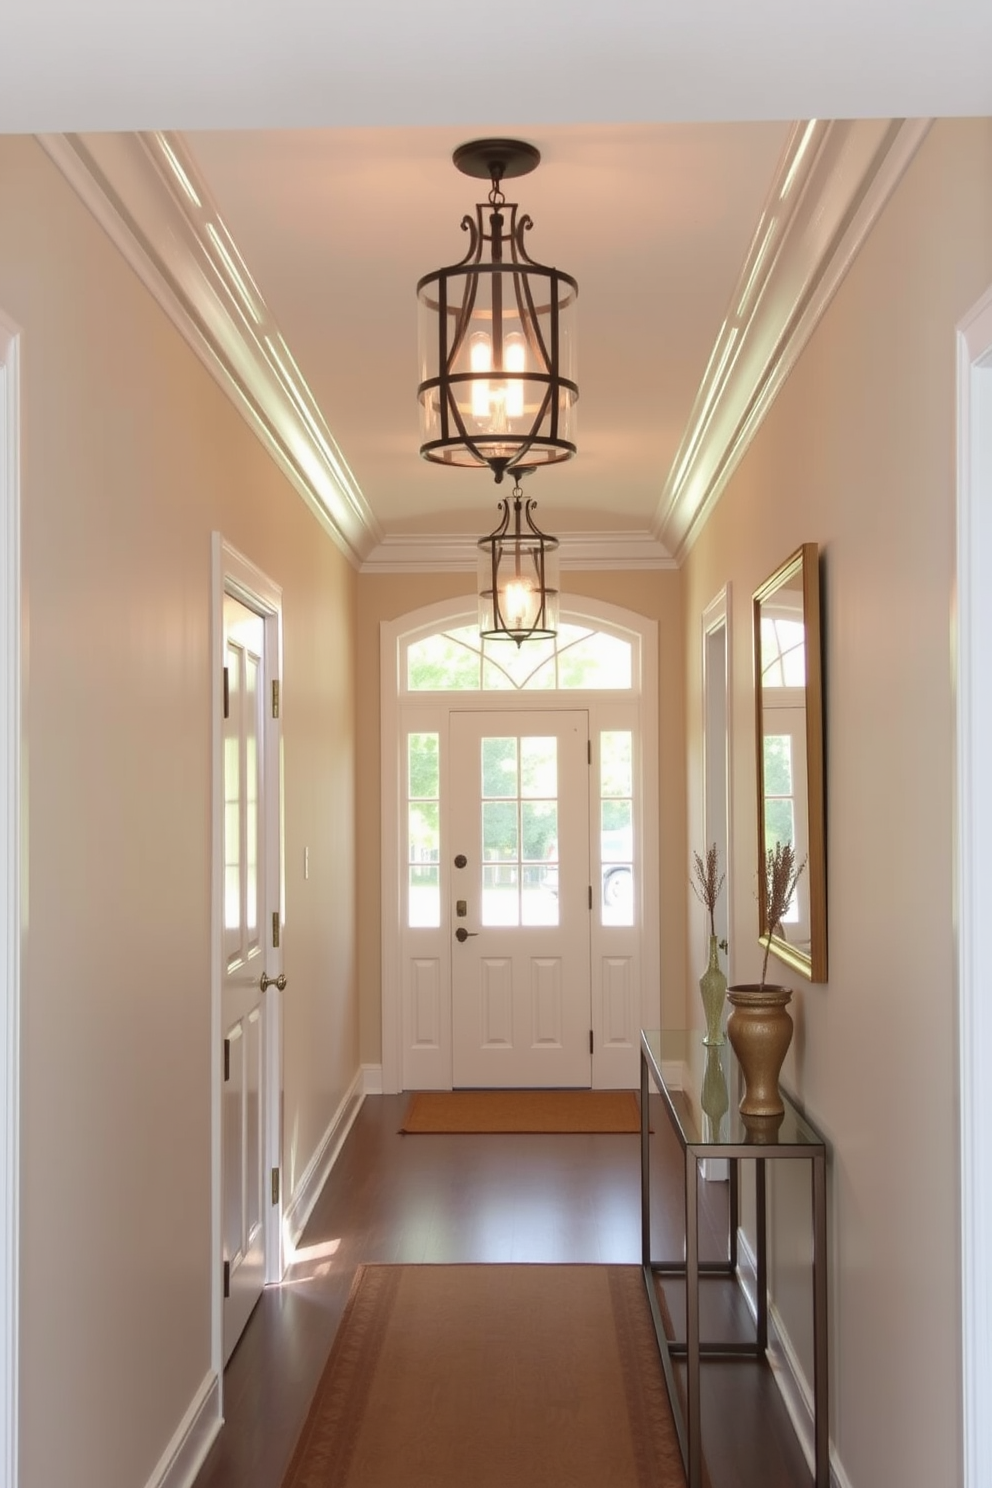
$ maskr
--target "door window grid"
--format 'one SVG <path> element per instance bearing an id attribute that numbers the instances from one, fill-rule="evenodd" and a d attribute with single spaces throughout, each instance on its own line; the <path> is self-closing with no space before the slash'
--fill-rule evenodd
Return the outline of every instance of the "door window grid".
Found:
<path id="1" fill-rule="evenodd" d="M 557 740 L 553 737 L 527 736 L 485 737 L 480 745 L 483 879 L 482 888 L 482 925 L 487 926 L 556 926 L 559 922 L 558 891 L 558 779 Z"/>

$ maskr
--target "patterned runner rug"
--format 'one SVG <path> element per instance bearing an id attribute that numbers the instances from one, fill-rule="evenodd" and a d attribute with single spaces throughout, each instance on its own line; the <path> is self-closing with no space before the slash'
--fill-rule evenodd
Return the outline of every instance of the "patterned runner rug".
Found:
<path id="1" fill-rule="evenodd" d="M 360 1266 L 328 1361 L 282 1488 L 551 1488 L 684 1488 L 684 1475 L 642 1277 L 637 1266 L 528 1265 L 372 1266 Z"/>

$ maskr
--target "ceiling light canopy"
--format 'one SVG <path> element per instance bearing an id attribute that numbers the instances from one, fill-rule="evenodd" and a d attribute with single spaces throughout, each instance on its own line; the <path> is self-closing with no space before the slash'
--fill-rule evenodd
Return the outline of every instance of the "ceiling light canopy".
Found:
<path id="1" fill-rule="evenodd" d="M 511 499 L 506 497 L 498 503 L 503 518 L 494 532 L 478 541 L 479 555 L 478 579 L 480 636 L 484 639 L 508 639 L 520 646 L 524 640 L 553 638 L 558 632 L 559 590 L 558 540 L 540 531 L 533 519 L 534 500 L 524 502 L 519 480 L 530 473 L 533 467 L 518 467 L 512 497 L 513 527 L 510 531 Z"/>
<path id="2" fill-rule="evenodd" d="M 500 183 L 533 170 L 541 159 L 536 147 L 514 140 L 482 140 L 463 145 L 454 152 L 453 161 L 462 173 L 492 182 L 487 203 L 477 204 L 474 218 L 466 214 L 460 226 L 469 234 L 468 250 L 461 262 L 425 275 L 418 283 L 421 431 L 421 455 L 441 465 L 491 468 L 498 484 L 508 469 L 558 463 L 575 455 L 574 430 L 576 397 L 574 308 L 578 290 L 574 277 L 531 260 L 524 246 L 524 235 L 532 226 L 531 218 L 505 199 Z"/>

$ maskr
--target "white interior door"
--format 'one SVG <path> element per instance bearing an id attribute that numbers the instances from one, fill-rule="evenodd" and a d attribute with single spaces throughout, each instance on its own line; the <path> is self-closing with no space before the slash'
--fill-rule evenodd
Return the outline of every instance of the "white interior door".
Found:
<path id="1" fill-rule="evenodd" d="M 228 1359 L 263 1288 L 265 1256 L 264 1240 L 266 1068 L 265 1001 L 260 979 L 265 966 L 266 895 L 264 734 L 265 678 L 265 620 L 227 593 L 223 600 L 225 691 L 223 749 L 224 825 L 224 892 L 221 979 L 221 1010 L 224 1068 L 221 1102 L 222 1259 L 224 1270 L 223 1335 L 224 1363 Z"/>
<path id="2" fill-rule="evenodd" d="M 449 726 L 451 784 L 452 906 L 452 1068 L 455 1087 L 588 1087 L 591 1082 L 589 779 L 589 723 L 585 711 L 561 712 L 452 713 Z"/>

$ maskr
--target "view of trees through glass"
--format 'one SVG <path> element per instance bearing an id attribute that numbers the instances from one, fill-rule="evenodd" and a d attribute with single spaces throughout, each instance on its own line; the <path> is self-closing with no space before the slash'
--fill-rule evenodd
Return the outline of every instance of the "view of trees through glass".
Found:
<path id="1" fill-rule="evenodd" d="M 503 640 L 481 642 L 477 626 L 467 626 L 433 634 L 411 643 L 407 649 L 407 689 L 412 692 L 434 691 L 579 690 L 631 690 L 633 648 L 629 641 L 583 626 L 561 624 L 556 640 L 530 641 L 520 648 Z"/>
<path id="2" fill-rule="evenodd" d="M 440 923 L 440 804 L 439 735 L 435 733 L 410 733 L 408 737 L 407 757 L 408 775 L 408 925 L 420 927 L 438 927 Z"/>

